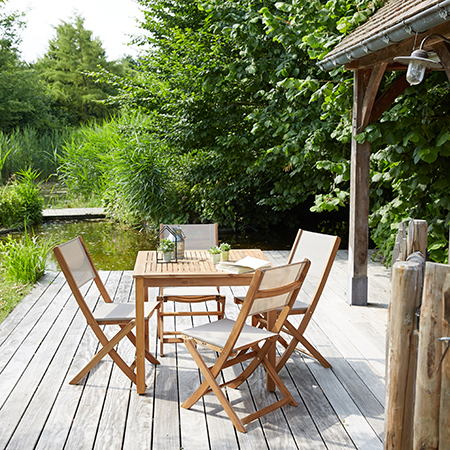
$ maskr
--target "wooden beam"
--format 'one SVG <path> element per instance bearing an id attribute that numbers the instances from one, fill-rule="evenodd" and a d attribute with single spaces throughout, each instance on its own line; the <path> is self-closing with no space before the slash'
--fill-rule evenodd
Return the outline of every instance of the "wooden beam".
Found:
<path id="1" fill-rule="evenodd" d="M 394 57 L 404 55 L 410 55 L 414 47 L 418 48 L 422 40 L 427 36 L 433 34 L 440 34 L 447 38 L 450 38 L 450 21 L 442 24 L 416 36 L 412 36 L 396 44 L 393 44 L 378 51 L 363 57 L 358 60 L 350 62 L 345 66 L 349 70 L 356 70 L 369 68 L 381 63 L 382 62 L 392 62 Z M 439 37 L 433 37 L 426 40 L 425 50 L 429 50 L 434 45 L 441 40 Z"/>
<path id="2" fill-rule="evenodd" d="M 450 45 L 443 41 L 441 41 L 433 45 L 433 49 L 437 54 L 443 66 L 449 80 L 450 82 Z"/>
<path id="3" fill-rule="evenodd" d="M 372 70 L 365 94 L 364 95 L 364 99 L 362 105 L 361 120 L 361 124 L 362 132 L 370 122 L 371 115 L 377 92 L 385 71 L 387 64 L 385 62 L 378 65 Z"/>
<path id="4" fill-rule="evenodd" d="M 372 111 L 370 118 L 369 123 L 373 123 L 377 121 L 381 117 L 382 113 L 388 109 L 396 98 L 404 92 L 410 86 L 406 79 L 406 74 L 404 74 L 394 82 L 379 98 L 374 105 Z"/>

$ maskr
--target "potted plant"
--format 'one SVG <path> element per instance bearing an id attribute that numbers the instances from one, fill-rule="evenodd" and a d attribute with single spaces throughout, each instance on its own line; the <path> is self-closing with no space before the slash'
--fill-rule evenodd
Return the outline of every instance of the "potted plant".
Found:
<path id="1" fill-rule="evenodd" d="M 216 264 L 220 262 L 221 251 L 219 247 L 215 246 L 213 246 L 208 250 L 211 255 L 212 260 L 213 264 Z"/>
<path id="2" fill-rule="evenodd" d="M 221 260 L 223 261 L 227 261 L 229 258 L 229 252 L 231 248 L 230 244 L 226 243 L 222 243 L 219 248 L 220 248 L 221 252 Z"/>
<path id="3" fill-rule="evenodd" d="M 175 248 L 175 244 L 174 241 L 167 239 L 162 239 L 159 244 L 157 249 L 158 251 L 163 253 L 163 258 L 165 262 L 170 262 L 171 260 L 171 252 L 173 252 Z"/>

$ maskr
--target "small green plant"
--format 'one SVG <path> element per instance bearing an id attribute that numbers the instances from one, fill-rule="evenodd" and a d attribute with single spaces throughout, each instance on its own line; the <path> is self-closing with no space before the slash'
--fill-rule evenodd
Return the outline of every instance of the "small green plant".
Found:
<path id="1" fill-rule="evenodd" d="M 174 251 L 175 247 L 175 243 L 172 241 L 168 239 L 162 239 L 159 244 L 158 247 L 158 251 L 163 252 L 161 253 L 166 253 Z"/>
<path id="2" fill-rule="evenodd" d="M 219 247 L 215 246 L 211 247 L 210 247 L 208 251 L 209 251 L 210 254 L 219 254 L 221 253 L 221 249 Z"/>
<path id="3" fill-rule="evenodd" d="M 30 169 L 28 169 L 18 172 L 14 179 L 4 187 L 0 187 L 0 227 L 11 228 L 17 227 L 25 222 L 29 224 L 42 222 L 42 213 L 44 200 L 39 191 L 39 183 L 36 182 L 38 174 Z"/>
<path id="4" fill-rule="evenodd" d="M 48 256 L 54 245 L 52 241 L 48 239 L 38 239 L 35 235 L 30 236 L 25 227 L 25 232 L 23 238 L 17 239 L 10 235 L 2 242 L 0 242 L 0 259 L 2 270 L 2 275 L 6 281 L 20 283 L 36 283 L 44 274 Z"/>
<path id="5" fill-rule="evenodd" d="M 219 247 L 221 252 L 226 252 L 230 251 L 231 247 L 231 245 L 227 243 L 221 243 L 220 247 Z"/>

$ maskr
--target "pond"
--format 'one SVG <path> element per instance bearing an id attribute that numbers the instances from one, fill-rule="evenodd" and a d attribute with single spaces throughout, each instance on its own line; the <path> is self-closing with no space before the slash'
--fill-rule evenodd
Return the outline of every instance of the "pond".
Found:
<path id="1" fill-rule="evenodd" d="M 92 219 L 80 221 L 50 221 L 34 228 L 34 235 L 52 239 L 57 245 L 81 235 L 87 246 L 94 262 L 98 270 L 133 270 L 138 250 L 155 250 L 155 232 L 151 229 L 129 229 L 117 223 L 104 219 Z M 227 242 L 234 248 L 259 248 L 263 250 L 289 250 L 294 242 L 295 232 L 288 233 L 278 230 L 272 233 L 262 234 L 255 230 L 250 230 L 237 234 L 229 230 L 219 230 L 219 242 Z M 52 255 L 48 268 L 52 270 L 59 270 L 56 261 Z M 17 232 L 12 234 L 18 236 L 22 234 Z"/>

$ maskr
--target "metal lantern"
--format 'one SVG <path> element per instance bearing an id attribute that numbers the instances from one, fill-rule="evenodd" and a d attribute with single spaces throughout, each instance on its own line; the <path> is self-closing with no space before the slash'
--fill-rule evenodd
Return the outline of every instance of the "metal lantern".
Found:
<path id="1" fill-rule="evenodd" d="M 185 248 L 185 241 L 186 237 L 181 227 L 173 227 L 173 231 L 175 232 L 175 235 L 171 235 L 170 234 L 169 239 L 174 240 L 175 244 L 175 250 L 177 254 L 177 258 L 180 259 L 184 259 L 185 255 L 184 256 Z"/>
<path id="2" fill-rule="evenodd" d="M 442 64 L 438 61 L 430 59 L 428 52 L 423 49 L 426 40 L 431 37 L 438 37 L 445 42 L 450 44 L 450 40 L 439 34 L 430 34 L 423 39 L 419 49 L 413 51 L 410 56 L 403 56 L 395 57 L 394 60 L 408 66 L 406 77 L 407 80 L 410 85 L 418 85 L 423 79 L 427 68 L 432 69 L 437 69 L 442 68 Z"/>
<path id="3" fill-rule="evenodd" d="M 176 263 L 178 259 L 177 233 L 173 229 L 166 225 L 165 224 L 159 232 L 156 237 L 156 263 L 165 263 L 172 262 Z M 168 237 L 166 239 L 168 239 L 175 242 L 174 250 L 171 254 L 171 260 L 169 261 L 164 259 L 159 256 L 161 252 L 158 251 L 158 247 L 162 239 L 164 239 L 164 235 L 168 233 Z M 184 250 L 183 252 L 183 258 L 184 256 Z"/>

